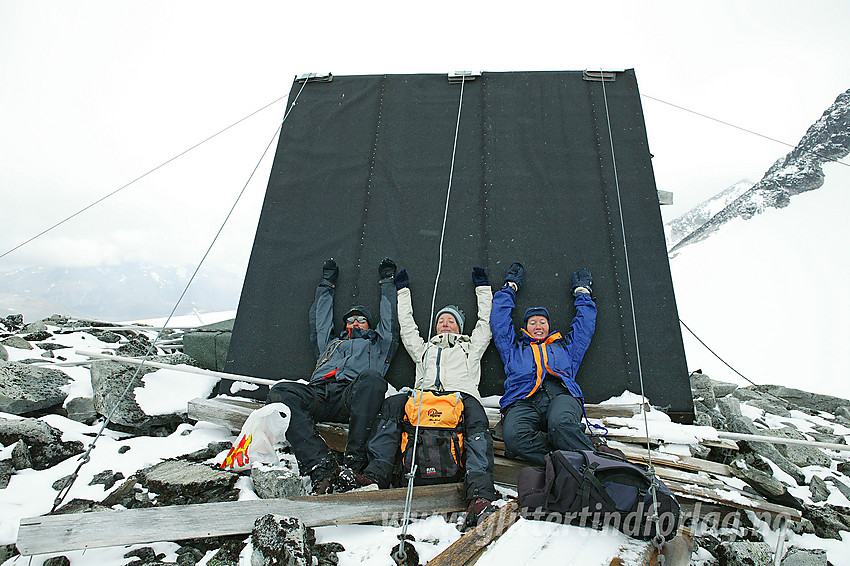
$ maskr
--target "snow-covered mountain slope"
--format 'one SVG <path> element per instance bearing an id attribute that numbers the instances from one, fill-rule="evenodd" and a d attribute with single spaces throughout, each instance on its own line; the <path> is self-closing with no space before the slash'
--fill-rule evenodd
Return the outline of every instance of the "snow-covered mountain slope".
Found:
<path id="1" fill-rule="evenodd" d="M 850 154 L 850 90 L 839 95 L 836 100 L 809 129 L 794 149 L 771 166 L 760 181 L 707 221 L 676 242 L 667 242 L 672 252 L 677 252 L 685 246 L 703 240 L 725 224 L 739 218 L 748 219 L 767 210 L 786 207 L 793 196 L 817 189 L 824 183 L 825 174 L 823 166 Z"/>
<path id="2" fill-rule="evenodd" d="M 680 250 L 670 261 L 680 319 L 731 365 L 756 383 L 774 383 L 850 398 L 850 317 L 850 255 L 847 251 L 850 234 L 846 216 L 850 206 L 850 167 L 834 163 L 824 165 L 826 182 L 818 190 L 801 193 L 785 208 L 769 208 L 752 220 L 736 217 L 709 238 Z M 692 370 L 700 368 L 712 378 L 744 384 L 743 380 L 712 355 L 683 328 L 688 368 Z"/>
<path id="3" fill-rule="evenodd" d="M 682 215 L 664 224 L 666 242 L 669 249 L 711 219 L 748 190 L 753 187 L 755 183 L 749 180 L 741 180 L 710 198 L 703 201 Z"/>

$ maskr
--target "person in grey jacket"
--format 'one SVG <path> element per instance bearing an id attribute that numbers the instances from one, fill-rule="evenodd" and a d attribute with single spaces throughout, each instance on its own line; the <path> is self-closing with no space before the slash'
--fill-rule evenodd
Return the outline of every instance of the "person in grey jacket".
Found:
<path id="1" fill-rule="evenodd" d="M 494 487 L 493 470 L 494 466 L 493 443 L 487 416 L 480 402 L 479 384 L 481 372 L 480 361 L 491 340 L 489 321 L 493 295 L 484 269 L 477 267 L 473 269 L 473 281 L 477 298 L 478 315 L 476 324 L 470 336 L 463 333 L 465 318 L 463 311 L 455 305 L 448 305 L 437 313 L 436 334 L 427 343 L 421 336 L 413 317 L 408 275 L 404 269 L 395 278 L 402 343 L 416 365 L 415 388 L 442 392 L 458 392 L 463 401 L 463 441 L 465 494 L 468 504 L 466 527 L 474 526 L 480 518 L 494 510 L 490 503 L 499 497 Z M 389 487 L 396 458 L 399 452 L 402 432 L 401 424 L 409 394 L 401 393 L 386 399 L 379 415 L 374 435 L 369 443 L 369 464 L 361 474 L 344 472 L 342 477 L 351 488 L 376 483 L 382 488 Z"/>
<path id="2" fill-rule="evenodd" d="M 334 332 L 333 309 L 334 291 L 339 269 L 333 259 L 324 261 L 321 279 L 309 314 L 310 336 L 317 362 L 308 384 L 286 381 L 279 382 L 269 390 L 267 403 L 283 402 L 291 410 L 291 420 L 285 437 L 293 449 L 302 475 L 310 474 L 314 494 L 331 493 L 337 486 L 340 469 L 327 445 L 315 429 L 315 422 L 348 423 L 349 430 L 343 465 L 354 472 L 361 472 L 367 462 L 367 443 L 388 387 L 385 376 L 398 345 L 398 325 L 394 279 L 397 265 L 388 258 L 380 262 L 379 271 L 381 295 L 380 306 L 380 322 L 376 325 L 371 313 L 365 306 L 355 305 L 342 316 L 346 327 L 339 335 Z"/>

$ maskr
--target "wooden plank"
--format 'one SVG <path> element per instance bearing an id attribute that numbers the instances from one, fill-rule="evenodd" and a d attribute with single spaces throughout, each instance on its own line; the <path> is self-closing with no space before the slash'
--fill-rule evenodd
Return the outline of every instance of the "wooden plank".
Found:
<path id="1" fill-rule="evenodd" d="M 661 464 L 668 467 L 683 469 L 689 471 L 703 471 L 710 473 L 727 477 L 731 477 L 731 472 L 728 466 L 723 464 L 688 456 L 680 456 L 653 451 L 651 454 L 653 464 Z M 649 458 L 645 449 L 641 449 L 633 445 L 618 442 L 614 442 L 610 445 L 623 451 L 629 459 L 631 461 L 648 464 Z"/>
<path id="2" fill-rule="evenodd" d="M 511 500 L 497 510 L 474 529 L 466 533 L 428 563 L 428 566 L 464 566 L 475 560 L 485 548 L 509 529 L 521 514 L 516 500 Z"/>
<path id="3" fill-rule="evenodd" d="M 789 507 L 749 498 L 737 492 L 715 490 L 698 486 L 686 485 L 671 481 L 666 483 L 677 497 L 685 497 L 691 499 L 699 499 L 739 509 L 749 510 L 758 513 L 766 513 L 774 517 L 781 516 L 798 523 L 803 519 L 800 511 Z"/>
<path id="4" fill-rule="evenodd" d="M 401 519 L 404 509 L 407 488 L 354 492 L 322 496 L 309 496 L 287 499 L 253 500 L 109 511 L 67 515 L 53 515 L 21 519 L 16 545 L 21 554 L 28 555 L 51 553 L 79 549 L 163 541 L 171 541 L 251 533 L 255 519 L 268 513 L 298 517 L 308 526 L 380 522 Z M 466 507 L 462 484 L 414 487 L 411 512 L 416 516 L 463 511 Z"/>

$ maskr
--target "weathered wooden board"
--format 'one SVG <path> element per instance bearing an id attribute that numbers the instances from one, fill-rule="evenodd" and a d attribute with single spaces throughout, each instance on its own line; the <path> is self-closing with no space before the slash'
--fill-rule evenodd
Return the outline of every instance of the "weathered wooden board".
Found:
<path id="1" fill-rule="evenodd" d="M 702 471 L 727 477 L 731 477 L 731 472 L 727 465 L 707 460 L 686 456 L 681 456 L 654 451 L 651 454 L 653 464 L 660 464 L 669 467 L 697 472 Z M 623 451 L 630 461 L 647 464 L 650 460 L 646 450 L 647 449 L 625 443 L 614 442 L 610 445 Z"/>
<path id="2" fill-rule="evenodd" d="M 463 566 L 470 563 L 491 543 L 503 534 L 519 517 L 520 511 L 516 500 L 511 500 L 487 518 L 474 529 L 466 533 L 428 563 L 428 566 Z"/>
<path id="3" fill-rule="evenodd" d="M 764 501 L 748 498 L 739 493 L 713 489 L 690 485 L 681 484 L 677 482 L 670 481 L 666 484 L 677 496 L 693 500 L 701 500 L 741 509 L 749 510 L 758 513 L 766 513 L 773 517 L 781 516 L 793 521 L 798 522 L 802 520 L 802 515 L 798 510 Z"/>
<path id="4" fill-rule="evenodd" d="M 300 518 L 307 526 L 380 522 L 402 518 L 407 489 L 388 489 L 319 496 L 308 496 L 291 499 L 268 499 L 147 508 L 25 518 L 21 520 L 16 545 L 21 554 L 30 555 L 98 547 L 251 533 L 256 518 L 270 513 Z M 414 516 L 465 511 L 466 505 L 461 483 L 413 488 L 412 512 Z"/>

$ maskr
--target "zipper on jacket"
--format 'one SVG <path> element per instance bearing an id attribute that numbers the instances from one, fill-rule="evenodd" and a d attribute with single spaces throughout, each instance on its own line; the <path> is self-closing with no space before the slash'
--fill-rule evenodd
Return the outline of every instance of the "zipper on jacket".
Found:
<path id="1" fill-rule="evenodd" d="M 442 391 L 443 387 L 440 380 L 440 361 L 442 350 L 442 348 L 438 348 L 437 352 L 436 365 L 436 369 L 435 386 L 438 391 Z"/>

